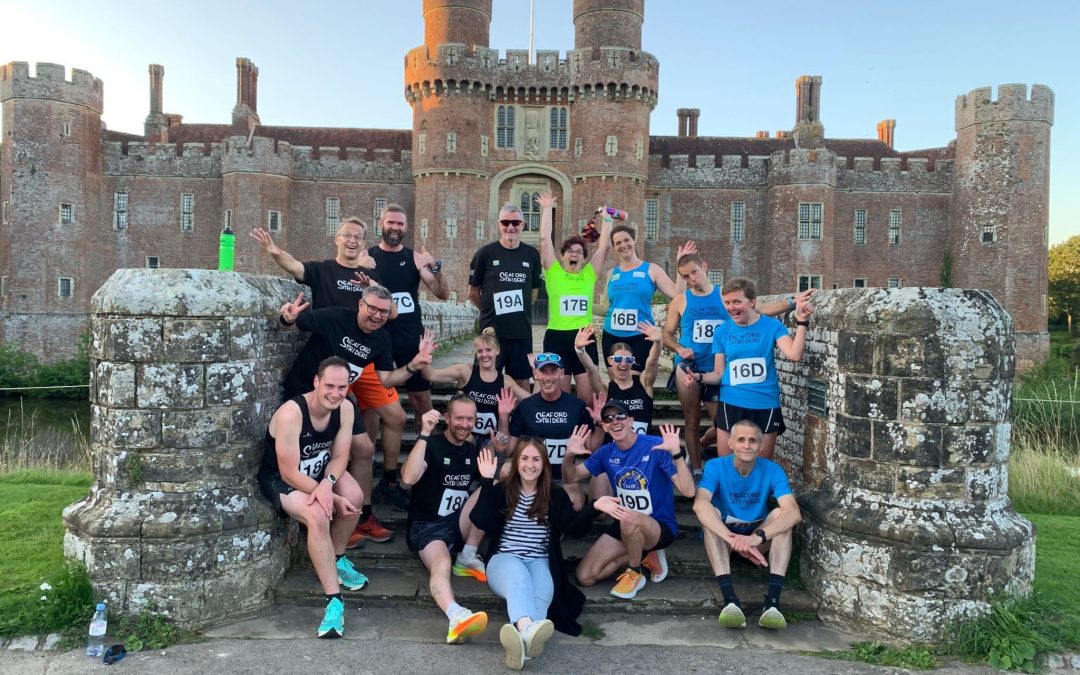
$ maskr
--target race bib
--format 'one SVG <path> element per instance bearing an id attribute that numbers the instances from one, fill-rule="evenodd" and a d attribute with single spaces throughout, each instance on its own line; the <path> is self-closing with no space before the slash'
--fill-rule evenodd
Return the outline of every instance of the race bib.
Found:
<path id="1" fill-rule="evenodd" d="M 356 365 L 352 363 L 348 363 L 349 373 L 349 384 L 351 384 L 357 380 L 360 376 L 362 374 L 363 368 Z"/>
<path id="2" fill-rule="evenodd" d="M 692 338 L 694 343 L 705 344 L 712 344 L 715 328 L 724 321 L 720 319 L 709 319 L 707 320 L 695 320 L 693 324 L 692 333 Z"/>
<path id="3" fill-rule="evenodd" d="M 634 432 L 640 435 L 646 434 L 649 425 L 645 422 L 640 422 L 635 420 L 632 426 Z"/>
<path id="4" fill-rule="evenodd" d="M 468 498 L 468 492 L 465 490 L 456 490 L 448 488 L 444 490 L 440 499 L 438 514 L 440 516 L 447 516 L 459 512 Z"/>
<path id="5" fill-rule="evenodd" d="M 524 310 L 523 298 L 521 289 L 514 289 L 514 290 L 499 292 L 495 293 L 493 297 L 495 311 L 496 315 L 501 315 L 525 311 Z"/>
<path id="6" fill-rule="evenodd" d="M 496 413 L 478 412 L 475 421 L 473 433 L 487 436 L 490 431 L 495 431 L 497 427 Z"/>
<path id="7" fill-rule="evenodd" d="M 407 292 L 392 293 L 393 301 L 397 308 L 398 314 L 405 314 L 415 312 L 415 303 L 411 295 Z"/>
<path id="8" fill-rule="evenodd" d="M 568 439 L 549 439 L 545 441 L 549 457 L 550 464 L 555 465 L 561 465 L 566 455 Z"/>
<path id="9" fill-rule="evenodd" d="M 330 454 L 328 450 L 320 451 L 316 456 L 306 459 L 301 459 L 299 465 L 299 470 L 310 478 L 319 478 L 329 460 Z"/>
<path id="10" fill-rule="evenodd" d="M 560 311 L 562 316 L 569 317 L 588 316 L 588 298 L 585 296 L 565 296 L 560 299 Z"/>
<path id="11" fill-rule="evenodd" d="M 620 487 L 617 490 L 617 495 L 620 501 L 625 508 L 647 515 L 651 515 L 653 511 L 651 495 L 647 489 L 628 489 Z"/>
<path id="12" fill-rule="evenodd" d="M 766 360 L 762 357 L 754 357 L 734 360 L 729 365 L 729 376 L 730 384 L 735 386 L 760 383 L 766 381 Z"/>
<path id="13" fill-rule="evenodd" d="M 626 331 L 635 330 L 638 322 L 637 313 L 637 309 L 613 309 L 611 317 L 611 327 L 617 329 Z"/>

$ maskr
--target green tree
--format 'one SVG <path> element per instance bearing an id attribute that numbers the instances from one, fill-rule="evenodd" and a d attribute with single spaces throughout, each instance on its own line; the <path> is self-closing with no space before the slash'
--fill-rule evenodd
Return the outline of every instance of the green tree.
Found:
<path id="1" fill-rule="evenodd" d="M 1048 283 L 1049 310 L 1052 317 L 1065 314 L 1069 332 L 1071 333 L 1073 315 L 1080 311 L 1080 235 L 1077 235 L 1049 248 Z"/>

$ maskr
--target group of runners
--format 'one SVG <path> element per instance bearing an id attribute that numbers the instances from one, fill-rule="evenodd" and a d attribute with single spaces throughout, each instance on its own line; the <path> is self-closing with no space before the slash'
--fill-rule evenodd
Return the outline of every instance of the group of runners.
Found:
<path id="1" fill-rule="evenodd" d="M 736 278 L 717 288 L 708 278 L 706 263 L 691 241 L 678 249 L 675 281 L 658 265 L 638 258 L 632 227 L 614 223 L 607 209 L 598 209 L 600 236 L 592 257 L 585 237 L 568 236 L 556 254 L 552 233 L 556 198 L 543 194 L 539 251 L 520 240 L 525 217 L 511 204 L 499 212 L 499 239 L 478 249 L 470 265 L 469 298 L 481 311 L 474 362 L 433 369 L 434 335 L 423 328 L 419 284 L 440 300 L 450 297 L 441 262 L 424 249 L 415 252 L 402 245 L 409 223 L 402 207 L 388 205 L 380 216 L 381 242 L 365 250 L 366 223 L 351 217 L 337 230 L 335 259 L 300 263 L 259 229 L 251 235 L 282 268 L 311 289 L 311 305 L 301 295 L 281 307 L 279 322 L 311 334 L 285 379 L 283 402 L 269 422 L 258 483 L 279 514 L 306 525 L 308 552 L 328 602 L 318 637 L 343 636 L 345 604 L 340 589 L 359 590 L 369 581 L 345 556 L 347 548 L 393 537 L 372 512 L 372 496 L 407 513 L 406 542 L 428 570 L 431 594 L 448 621 L 447 643 L 460 643 L 486 628 L 488 617 L 456 603 L 450 576 L 473 577 L 506 599 L 509 621 L 499 630 L 508 666 L 517 670 L 541 652 L 555 630 L 576 636 L 585 599 L 580 588 L 615 576 L 612 596 L 628 599 L 669 574 L 665 551 L 678 537 L 674 492 L 693 500 L 707 555 L 723 598 L 722 626 L 745 627 L 745 613 L 731 582 L 730 557 L 735 552 L 770 572 L 759 625 L 768 629 L 786 626 L 779 604 L 799 510 L 781 467 L 771 461 L 777 434 L 784 432 L 774 349 L 792 361 L 801 358 L 812 307 L 809 292 L 758 307 L 754 282 Z M 668 385 L 678 393 L 686 423 L 686 448 L 675 425 L 653 426 L 653 397 L 662 346 L 675 352 L 677 366 Z M 611 519 L 575 569 L 577 585 L 569 579 L 561 548 L 562 536 L 584 536 L 602 514 Z M 397 462 L 406 415 L 398 399 L 397 386 L 407 389 L 417 428 L 416 442 L 399 472 Z M 531 316 L 542 283 L 546 289 L 550 313 L 541 352 L 533 353 Z M 443 414 L 431 407 L 432 382 L 457 387 Z M 383 472 L 378 486 L 373 486 L 374 437 L 382 421 Z M 663 326 L 653 324 L 652 299 L 657 290 L 671 299 Z M 594 286 L 610 255 L 616 260 L 596 307 Z M 794 310 L 795 334 L 772 315 Z M 701 405 L 716 425 L 700 436 Z M 703 464 L 702 447 L 715 443 L 719 457 Z M 600 337 L 592 329 L 593 314 L 605 316 Z"/>

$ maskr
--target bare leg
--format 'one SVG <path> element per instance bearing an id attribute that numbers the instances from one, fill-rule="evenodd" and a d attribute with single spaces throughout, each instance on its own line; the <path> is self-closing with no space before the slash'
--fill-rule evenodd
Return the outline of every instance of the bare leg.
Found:
<path id="1" fill-rule="evenodd" d="M 607 534 L 602 534 L 588 551 L 577 568 L 576 575 L 580 584 L 584 586 L 590 586 L 603 579 L 610 577 L 616 572 L 625 567 L 627 558 L 626 549 L 622 542 Z"/>
<path id="2" fill-rule="evenodd" d="M 658 521 L 646 515 L 636 513 L 628 520 L 620 521 L 622 541 L 627 551 L 628 565 L 632 567 L 640 567 L 645 549 L 652 549 L 658 542 L 661 535 L 661 530 Z"/>
<path id="3" fill-rule="evenodd" d="M 334 543 L 331 537 L 330 520 L 318 503 L 306 504 L 309 494 L 297 490 L 289 494 L 281 496 L 282 507 L 289 515 L 305 525 L 307 529 L 307 549 L 317 576 L 325 594 L 332 595 L 340 592 L 340 587 L 338 583 Z"/>
<path id="4" fill-rule="evenodd" d="M 686 437 L 686 445 L 691 469 L 702 467 L 701 447 L 699 441 L 701 415 L 700 384 L 688 384 L 680 377 L 676 377 L 676 383 L 677 391 L 685 421 Z"/>
<path id="5" fill-rule="evenodd" d="M 763 434 L 762 441 L 762 448 L 760 454 L 761 457 L 772 460 L 774 453 L 778 434 L 774 433 Z"/>
<path id="6" fill-rule="evenodd" d="M 454 598 L 450 578 L 452 564 L 449 550 L 443 541 L 433 541 L 421 550 L 419 554 L 422 562 L 429 571 L 429 589 L 437 605 L 445 614 L 454 602 Z"/>
<path id="7" fill-rule="evenodd" d="M 396 400 L 394 403 L 375 409 L 383 423 L 382 435 L 383 465 L 383 470 L 396 470 L 400 451 L 402 434 L 405 426 L 405 413 L 400 403 Z"/>
<path id="8" fill-rule="evenodd" d="M 359 517 L 359 513 L 355 516 L 347 518 L 335 512 L 329 531 L 333 544 L 335 557 L 345 552 L 348 539 L 355 529 Z M 345 497 L 359 512 L 365 496 L 357 481 L 350 474 L 344 474 L 337 482 L 334 487 L 334 493 Z"/>
<path id="9" fill-rule="evenodd" d="M 370 437 L 366 433 L 352 436 L 350 448 L 350 461 L 348 470 L 362 491 L 364 505 L 370 505 L 371 501 L 373 477 L 373 467 L 374 445 Z"/>
<path id="10" fill-rule="evenodd" d="M 482 541 L 484 535 L 484 531 L 474 525 L 471 520 L 470 515 L 478 500 L 480 492 L 478 489 L 466 501 L 459 516 L 458 527 L 467 545 L 476 546 Z"/>
<path id="11" fill-rule="evenodd" d="M 420 421 L 423 415 L 432 409 L 431 395 L 429 390 L 423 391 L 409 392 L 408 395 L 411 405 L 415 412 L 414 417 L 414 422 L 418 434 L 420 429 Z"/>

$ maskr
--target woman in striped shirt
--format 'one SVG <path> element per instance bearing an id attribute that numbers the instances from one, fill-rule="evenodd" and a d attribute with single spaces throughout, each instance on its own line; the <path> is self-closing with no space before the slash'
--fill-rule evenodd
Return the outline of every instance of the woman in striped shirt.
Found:
<path id="1" fill-rule="evenodd" d="M 544 439 L 529 437 L 520 439 L 509 463 L 509 471 L 503 480 L 495 483 L 496 459 L 490 449 L 482 450 L 477 461 L 481 479 L 480 495 L 471 516 L 472 521 L 488 534 L 487 567 L 488 584 L 496 594 L 506 599 L 510 621 L 500 630 L 500 639 L 506 651 L 506 665 L 520 671 L 526 659 L 538 656 L 555 629 L 570 635 L 579 635 L 582 627 L 576 622 L 584 604 L 584 595 L 567 577 L 560 542 L 563 535 L 581 536 L 587 533 L 598 512 L 611 512 L 619 504 L 608 496 L 576 512 L 562 488 L 552 483 L 550 465 Z"/>

